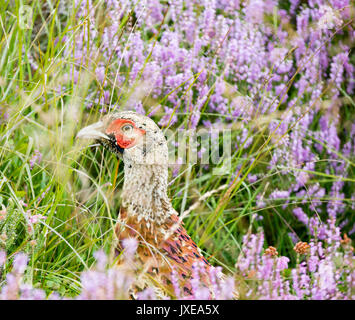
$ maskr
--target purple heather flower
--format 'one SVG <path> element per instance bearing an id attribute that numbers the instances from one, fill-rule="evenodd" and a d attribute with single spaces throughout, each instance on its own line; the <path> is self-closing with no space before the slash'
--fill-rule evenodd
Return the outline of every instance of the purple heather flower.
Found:
<path id="1" fill-rule="evenodd" d="M 195 290 L 197 291 L 194 291 L 194 299 L 197 300 L 209 300 L 210 298 L 210 293 L 209 289 L 202 287 L 200 287 Z"/>
<path id="2" fill-rule="evenodd" d="M 135 111 L 140 114 L 145 115 L 145 113 L 146 113 L 142 104 L 142 102 L 137 102 L 136 104 L 135 102 L 134 109 L 133 107 L 134 111 Z"/>
<path id="3" fill-rule="evenodd" d="M 277 259 L 276 266 L 277 270 L 281 271 L 288 268 L 288 262 L 291 260 L 288 258 L 283 256 L 278 258 Z"/>
<path id="4" fill-rule="evenodd" d="M 339 18 L 338 17 L 336 12 L 334 9 L 327 5 L 321 5 L 319 9 L 319 11 L 320 17 L 318 21 L 318 25 L 319 29 L 324 30 L 332 29 L 334 28 L 338 28 L 342 25 L 343 21 Z"/>
<path id="5" fill-rule="evenodd" d="M 192 292 L 195 294 L 199 292 L 200 284 L 200 276 L 199 274 L 200 270 L 200 266 L 198 262 L 197 262 L 192 265 L 192 278 L 190 282 L 191 282 Z"/>
<path id="6" fill-rule="evenodd" d="M 0 299 L 3 300 L 15 300 L 19 298 L 19 280 L 17 276 L 16 276 L 12 273 L 11 273 L 6 276 L 6 284 L 2 289 L 0 295 Z"/>
<path id="7" fill-rule="evenodd" d="M 43 290 L 39 289 L 35 289 L 29 284 L 21 284 L 20 287 L 20 299 L 23 300 L 45 300 L 46 296 L 46 294 Z"/>
<path id="8" fill-rule="evenodd" d="M 47 187 L 45 191 L 38 197 L 37 202 L 38 203 L 42 201 L 50 189 L 52 187 L 50 186 L 48 187 Z"/>
<path id="9" fill-rule="evenodd" d="M 15 272 L 20 274 L 24 273 L 25 270 L 27 266 L 28 258 L 26 254 L 19 252 L 21 253 L 16 254 L 16 255 L 14 258 L 13 264 L 13 268 Z"/>
<path id="10" fill-rule="evenodd" d="M 40 220 L 44 220 L 48 218 L 47 217 L 40 214 L 31 215 L 29 214 L 28 219 L 28 221 L 32 224 L 37 224 Z M 27 213 L 29 213 L 31 212 L 27 211 Z"/>
<path id="11" fill-rule="evenodd" d="M 313 291 L 318 290 L 317 293 L 317 298 L 324 299 L 328 298 L 335 293 L 336 289 L 336 282 L 334 278 L 334 274 L 333 265 L 332 263 L 326 260 L 322 260 L 324 261 L 321 261 L 318 269 L 318 276 L 319 274 L 318 282 L 318 286 L 312 289 Z"/>
<path id="12" fill-rule="evenodd" d="M 258 176 L 256 175 L 249 174 L 247 178 L 250 183 L 254 183 L 258 180 Z"/>
<path id="13" fill-rule="evenodd" d="M 258 194 L 256 197 L 257 201 L 256 202 L 257 207 L 259 208 L 263 208 L 267 205 L 266 204 L 262 196 L 263 195 Z"/>
<path id="14" fill-rule="evenodd" d="M 104 271 L 107 264 L 107 257 L 103 250 L 99 250 L 99 251 L 94 252 L 94 256 L 96 260 L 96 267 L 98 271 Z"/>
<path id="15" fill-rule="evenodd" d="M 299 241 L 299 239 L 295 233 L 291 232 L 288 233 L 288 234 L 291 239 L 294 245 L 295 244 Z"/>
<path id="16" fill-rule="evenodd" d="M 165 115 L 162 118 L 158 124 L 160 125 L 158 126 L 169 127 L 173 125 L 173 124 L 177 122 L 177 118 L 176 111 L 175 112 L 173 108 L 164 107 L 165 111 Z"/>
<path id="17" fill-rule="evenodd" d="M 40 150 L 35 150 L 33 156 L 32 154 L 32 158 L 30 160 L 30 169 L 32 170 L 35 164 L 40 164 L 40 163 L 42 159 L 42 154 L 38 151 Z"/>
<path id="18" fill-rule="evenodd" d="M 105 79 L 105 67 L 103 66 L 99 66 L 96 70 L 96 75 L 97 79 L 102 83 L 100 84 L 103 84 Z"/>
<path id="19" fill-rule="evenodd" d="M 0 251 L 0 267 L 1 267 L 5 264 L 6 260 L 6 252 L 1 250 Z"/>
<path id="20" fill-rule="evenodd" d="M 218 297 L 220 294 L 220 290 L 218 286 L 217 279 L 219 279 L 221 272 L 222 267 L 211 267 L 209 271 L 209 277 L 211 282 L 212 290 L 213 293 L 215 297 Z"/>
<path id="21" fill-rule="evenodd" d="M 127 238 L 122 240 L 122 245 L 124 249 L 124 254 L 126 258 L 131 259 L 132 259 L 138 247 L 138 241 L 134 238 Z"/>
<path id="22" fill-rule="evenodd" d="M 276 190 L 272 192 L 269 197 L 271 199 L 286 199 L 290 196 L 290 192 L 285 190 L 286 191 L 281 191 L 277 189 L 274 189 Z"/>
<path id="23" fill-rule="evenodd" d="M 293 210 L 294 215 L 298 218 L 297 219 L 307 226 L 309 221 L 308 217 L 300 207 L 298 207 L 294 209 Z"/>
<path id="24" fill-rule="evenodd" d="M 148 288 L 138 293 L 138 300 L 156 300 L 156 296 L 154 290 L 152 288 Z"/>
<path id="25" fill-rule="evenodd" d="M 233 299 L 233 295 L 235 290 L 235 282 L 233 277 L 228 277 L 222 282 L 221 287 L 221 292 L 219 298 L 217 295 L 217 299 L 219 299 L 228 300 Z"/>
<path id="26" fill-rule="evenodd" d="M 180 170 L 182 164 L 184 163 L 182 158 L 180 157 L 179 156 L 174 166 L 173 173 L 172 171 L 172 176 L 175 177 L 179 174 L 179 170 Z"/>
<path id="27" fill-rule="evenodd" d="M 247 21 L 254 23 L 262 23 L 263 21 L 265 5 L 264 1 L 258 0 L 250 0 L 244 9 Z"/>
<path id="28" fill-rule="evenodd" d="M 180 299 L 181 297 L 181 290 L 179 284 L 179 277 L 177 272 L 174 267 L 172 270 L 171 277 L 171 279 L 174 290 L 175 295 L 177 299 Z"/>

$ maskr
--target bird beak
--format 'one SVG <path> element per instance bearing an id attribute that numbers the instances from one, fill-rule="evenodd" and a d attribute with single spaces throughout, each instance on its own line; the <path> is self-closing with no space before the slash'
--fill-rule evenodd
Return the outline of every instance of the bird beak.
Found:
<path id="1" fill-rule="evenodd" d="M 76 138 L 93 139 L 99 140 L 103 138 L 104 139 L 111 139 L 103 132 L 104 130 L 104 123 L 101 121 L 100 121 L 85 127 L 79 131 L 76 137 Z"/>

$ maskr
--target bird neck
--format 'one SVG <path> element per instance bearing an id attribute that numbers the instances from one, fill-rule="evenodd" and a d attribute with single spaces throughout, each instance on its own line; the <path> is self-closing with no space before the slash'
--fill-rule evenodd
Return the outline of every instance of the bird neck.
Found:
<path id="1" fill-rule="evenodd" d="M 174 212 L 170 200 L 167 195 L 168 177 L 168 170 L 167 165 L 153 165 L 129 163 L 125 163 L 124 168 L 124 182 L 122 194 L 122 206 L 127 212 L 129 216 L 136 216 L 138 221 L 143 220 L 149 223 L 161 224 L 165 222 L 168 217 Z"/>

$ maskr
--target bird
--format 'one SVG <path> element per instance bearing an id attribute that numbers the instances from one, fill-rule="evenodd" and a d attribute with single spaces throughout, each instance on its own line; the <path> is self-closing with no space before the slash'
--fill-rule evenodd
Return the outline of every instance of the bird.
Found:
<path id="1" fill-rule="evenodd" d="M 155 122 L 147 116 L 131 111 L 119 111 L 107 114 L 99 121 L 81 129 L 77 134 L 78 138 L 93 139 L 114 154 L 118 159 L 123 160 L 124 168 L 124 177 L 118 221 L 115 227 L 115 233 L 118 239 L 115 250 L 119 253 L 123 250 L 122 242 L 128 238 L 135 238 L 139 243 L 136 253 L 136 261 L 147 270 L 147 274 L 158 283 L 162 283 L 169 293 L 174 292 L 172 274 L 174 272 L 184 295 L 192 295 L 191 281 L 193 273 L 193 268 L 197 265 L 202 266 L 206 273 L 202 275 L 200 279 L 203 284 L 208 287 L 209 281 L 207 275 L 211 265 L 203 255 L 200 249 L 188 234 L 182 222 L 168 197 L 168 144 L 163 132 Z"/>

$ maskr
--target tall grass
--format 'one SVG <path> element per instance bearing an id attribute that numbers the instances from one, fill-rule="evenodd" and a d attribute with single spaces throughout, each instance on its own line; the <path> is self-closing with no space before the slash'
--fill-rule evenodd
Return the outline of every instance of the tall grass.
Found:
<path id="1" fill-rule="evenodd" d="M 235 263 L 242 252 L 243 236 L 262 228 L 265 234 L 266 244 L 277 248 L 280 255 L 287 255 L 291 260 L 290 266 L 295 266 L 299 257 L 293 249 L 295 244 L 291 234 L 299 241 L 309 241 L 309 231 L 293 214 L 293 208 L 298 205 L 311 205 L 315 199 L 306 192 L 302 197 L 294 194 L 274 199 L 268 197 L 275 189 L 287 191 L 296 172 L 312 173 L 310 180 L 318 183 L 328 191 L 336 180 L 345 182 L 345 196 L 341 200 L 328 194 L 315 198 L 323 207 L 331 201 L 340 200 L 346 208 L 337 218 L 337 224 L 347 221 L 344 231 L 350 232 L 354 221 L 354 155 L 343 155 L 341 150 L 333 150 L 337 158 L 321 152 L 313 169 L 288 165 L 269 166 L 275 150 L 282 149 L 282 140 L 318 104 L 325 110 L 329 101 L 327 95 L 334 84 L 330 83 L 313 103 L 305 103 L 281 137 L 277 130 L 284 122 L 288 112 L 295 112 L 295 107 L 286 107 L 282 99 L 285 94 L 297 100 L 298 90 L 294 85 L 304 70 L 296 69 L 286 84 L 286 90 L 277 95 L 276 110 L 267 113 L 261 111 L 267 101 L 271 105 L 266 89 L 278 66 L 274 66 L 266 77 L 257 111 L 248 119 L 242 116 L 231 121 L 229 115 L 210 108 L 210 100 L 220 82 L 225 82 L 225 96 L 230 100 L 238 96 L 247 96 L 250 92 L 245 81 L 238 81 L 238 90 L 226 74 L 226 66 L 217 74 L 204 68 L 166 93 L 158 94 L 144 77 L 144 72 L 165 29 L 171 26 L 171 10 L 152 28 L 145 29 L 138 22 L 140 18 L 135 6 L 127 7 L 117 21 L 113 45 L 121 53 L 132 49 L 131 38 L 139 29 L 149 49 L 133 83 L 129 81 L 132 71 L 114 49 L 108 57 L 103 55 L 104 29 L 113 22 L 106 18 L 107 4 L 101 1 L 83 2 L 80 15 L 78 3 L 73 1 L 4 1 L 0 15 L 0 142 L 0 203 L 7 211 L 6 218 L 0 221 L 0 246 L 6 250 L 9 260 L 19 252 L 26 252 L 31 257 L 25 280 L 49 293 L 56 291 L 62 295 L 75 296 L 81 292 L 80 274 L 94 264 L 93 252 L 103 248 L 106 253 L 112 254 L 113 232 L 120 204 L 120 192 L 123 180 L 122 164 L 110 153 L 93 144 L 88 145 L 74 138 L 79 129 L 101 117 L 105 111 L 131 108 L 141 101 L 145 111 L 158 121 L 165 115 L 163 106 L 170 105 L 172 112 L 163 126 L 177 129 L 189 127 L 193 113 L 186 101 L 196 95 L 195 85 L 203 72 L 207 72 L 208 88 L 202 101 L 199 126 L 203 126 L 203 119 L 226 126 L 232 124 L 232 142 L 241 141 L 238 148 L 233 149 L 230 172 L 224 175 L 212 175 L 213 166 L 185 164 L 180 167 L 178 173 L 171 176 L 170 195 L 174 209 L 182 214 L 207 193 L 212 193 L 184 218 L 185 228 L 212 264 L 222 266 L 226 273 L 236 273 Z M 354 98 L 341 88 L 341 108 L 336 109 L 347 132 L 340 138 L 346 143 L 349 129 L 354 122 Z M 328 169 L 329 163 L 343 160 L 347 164 L 343 175 Z M 327 151 L 332 148 L 308 131 L 304 136 L 305 144 L 319 142 Z M 24 4 L 32 16 L 32 23 L 25 27 L 20 17 Z M 281 18 L 271 13 L 265 22 L 277 31 Z M 218 59 L 218 48 L 214 51 L 206 46 L 206 54 L 211 60 Z M 35 214 L 46 217 L 31 225 L 27 220 Z M 328 214 L 319 210 L 314 213 L 321 221 L 325 221 Z M 2 274 L 2 282 L 11 268 L 11 263 L 7 263 Z M 104 64 L 104 86 L 97 68 Z M 177 103 L 168 100 L 177 93 Z M 251 145 L 244 148 L 248 138 L 252 139 Z M 333 32 L 327 45 L 337 37 Z M 270 130 L 272 121 L 277 121 L 277 126 Z M 243 279 L 243 283 L 248 287 L 249 279 Z M 308 56 L 308 61 L 314 60 L 314 54 Z M 259 205 L 258 201 L 265 201 L 264 207 Z M 352 23 L 350 18 L 343 28 Z"/>

